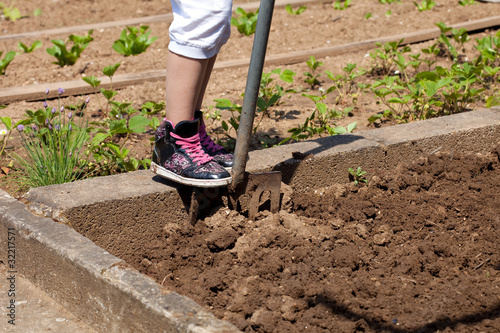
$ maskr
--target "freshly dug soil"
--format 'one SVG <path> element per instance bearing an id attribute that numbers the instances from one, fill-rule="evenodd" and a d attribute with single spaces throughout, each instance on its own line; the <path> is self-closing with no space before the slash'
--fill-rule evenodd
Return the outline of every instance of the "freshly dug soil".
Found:
<path id="1" fill-rule="evenodd" d="M 255 222 L 235 212 L 222 208 L 193 227 L 189 225 L 168 224 L 141 253 L 131 253 L 125 260 L 166 287 L 189 297 L 205 307 L 218 317 L 231 322 L 245 332 L 500 332 L 500 194 L 500 145 L 489 155 L 434 154 L 384 175 L 374 176 L 367 185 L 353 185 L 339 186 L 322 192 L 295 194 L 285 187 L 282 209 L 277 215 L 262 211 Z"/>

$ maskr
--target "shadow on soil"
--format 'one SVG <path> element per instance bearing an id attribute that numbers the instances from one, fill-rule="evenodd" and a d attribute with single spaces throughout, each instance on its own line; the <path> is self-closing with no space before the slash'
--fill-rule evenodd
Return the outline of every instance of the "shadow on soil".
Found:
<path id="1" fill-rule="evenodd" d="M 378 332 L 405 333 L 421 333 L 441 331 L 447 328 L 454 329 L 459 323 L 470 324 L 477 323 L 483 320 L 488 319 L 492 320 L 500 317 L 500 302 L 488 310 L 478 312 L 462 316 L 455 319 L 452 319 L 445 315 L 440 316 L 440 318 L 434 321 L 412 329 L 405 329 L 396 327 L 397 321 L 393 324 L 380 323 L 380 320 L 375 318 L 370 318 L 348 310 L 348 307 L 335 301 L 324 295 L 319 295 L 310 301 L 310 303 L 318 305 L 319 304 L 323 304 L 332 310 L 335 314 L 339 314 L 352 321 L 358 323 L 357 328 L 363 330 L 374 330 Z"/>

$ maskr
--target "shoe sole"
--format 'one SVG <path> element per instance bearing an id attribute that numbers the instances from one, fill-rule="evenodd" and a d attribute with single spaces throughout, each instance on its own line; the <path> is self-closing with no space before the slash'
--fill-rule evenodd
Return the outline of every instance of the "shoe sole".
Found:
<path id="1" fill-rule="evenodd" d="M 230 184 L 233 178 L 229 177 L 220 179 L 198 179 L 183 177 L 174 173 L 155 163 L 151 162 L 150 170 L 154 173 L 162 177 L 184 185 L 207 188 L 216 187 L 226 186 Z"/>

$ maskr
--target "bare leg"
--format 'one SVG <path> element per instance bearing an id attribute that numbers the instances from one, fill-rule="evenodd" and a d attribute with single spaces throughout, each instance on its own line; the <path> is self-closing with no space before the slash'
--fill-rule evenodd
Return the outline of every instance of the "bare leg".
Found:
<path id="1" fill-rule="evenodd" d="M 208 79 L 206 77 L 207 69 L 212 59 L 193 59 L 182 56 L 169 51 L 167 60 L 166 81 L 166 118 L 172 122 L 174 126 L 179 122 L 185 120 L 192 120 L 194 116 L 194 112 L 199 103 L 200 95 L 202 101 L 203 97 L 200 92 L 205 90 Z"/>
<path id="2" fill-rule="evenodd" d="M 195 110 L 201 110 L 202 105 L 206 89 L 213 69 L 216 59 L 217 55 L 216 55 L 209 59 L 208 58 L 208 63 L 206 68 L 205 70 L 205 74 L 199 92 L 198 100 L 197 101 Z"/>

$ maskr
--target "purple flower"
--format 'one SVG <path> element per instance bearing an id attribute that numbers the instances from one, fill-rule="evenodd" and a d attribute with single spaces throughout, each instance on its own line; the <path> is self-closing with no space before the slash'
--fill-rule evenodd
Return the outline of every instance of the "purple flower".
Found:
<path id="1" fill-rule="evenodd" d="M 71 123 L 68 128 L 70 132 L 71 130 L 72 132 L 72 128 Z"/>
<path id="2" fill-rule="evenodd" d="M 44 101 L 43 105 L 45 109 L 46 108 L 48 107 L 47 101 Z"/>
<path id="3" fill-rule="evenodd" d="M 45 122 L 46 125 L 49 124 L 49 119 L 46 119 Z"/>
<path id="4" fill-rule="evenodd" d="M 72 117 L 73 116 L 71 110 L 68 115 L 68 119 L 71 119 Z"/>
<path id="5" fill-rule="evenodd" d="M 56 124 L 55 126 L 55 130 L 59 131 L 61 129 L 59 124 Z"/>
<path id="6" fill-rule="evenodd" d="M 47 96 L 49 93 L 49 88 L 46 88 L 45 93 Z"/>
<path id="7" fill-rule="evenodd" d="M 86 101 L 85 99 L 85 104 L 88 104 L 90 100 L 90 97 L 87 97 Z"/>
<path id="8" fill-rule="evenodd" d="M 17 128 L 18 131 L 21 132 L 24 130 L 24 126 L 22 125 L 18 125 Z"/>
<path id="9" fill-rule="evenodd" d="M 55 114 L 56 110 L 56 109 L 54 106 L 51 111 L 52 114 Z"/>
<path id="10" fill-rule="evenodd" d="M 63 105 L 60 109 L 60 111 L 62 114 L 65 110 L 65 108 Z"/>
<path id="11" fill-rule="evenodd" d="M 52 130 L 52 126 L 49 124 L 48 126 L 49 130 Z"/>
<path id="12" fill-rule="evenodd" d="M 62 95 L 63 94 L 65 90 L 62 88 L 58 88 L 58 95 Z"/>
<path id="13" fill-rule="evenodd" d="M 38 128 L 35 124 L 33 125 L 32 126 L 33 131 L 37 131 L 38 129 Z"/>

